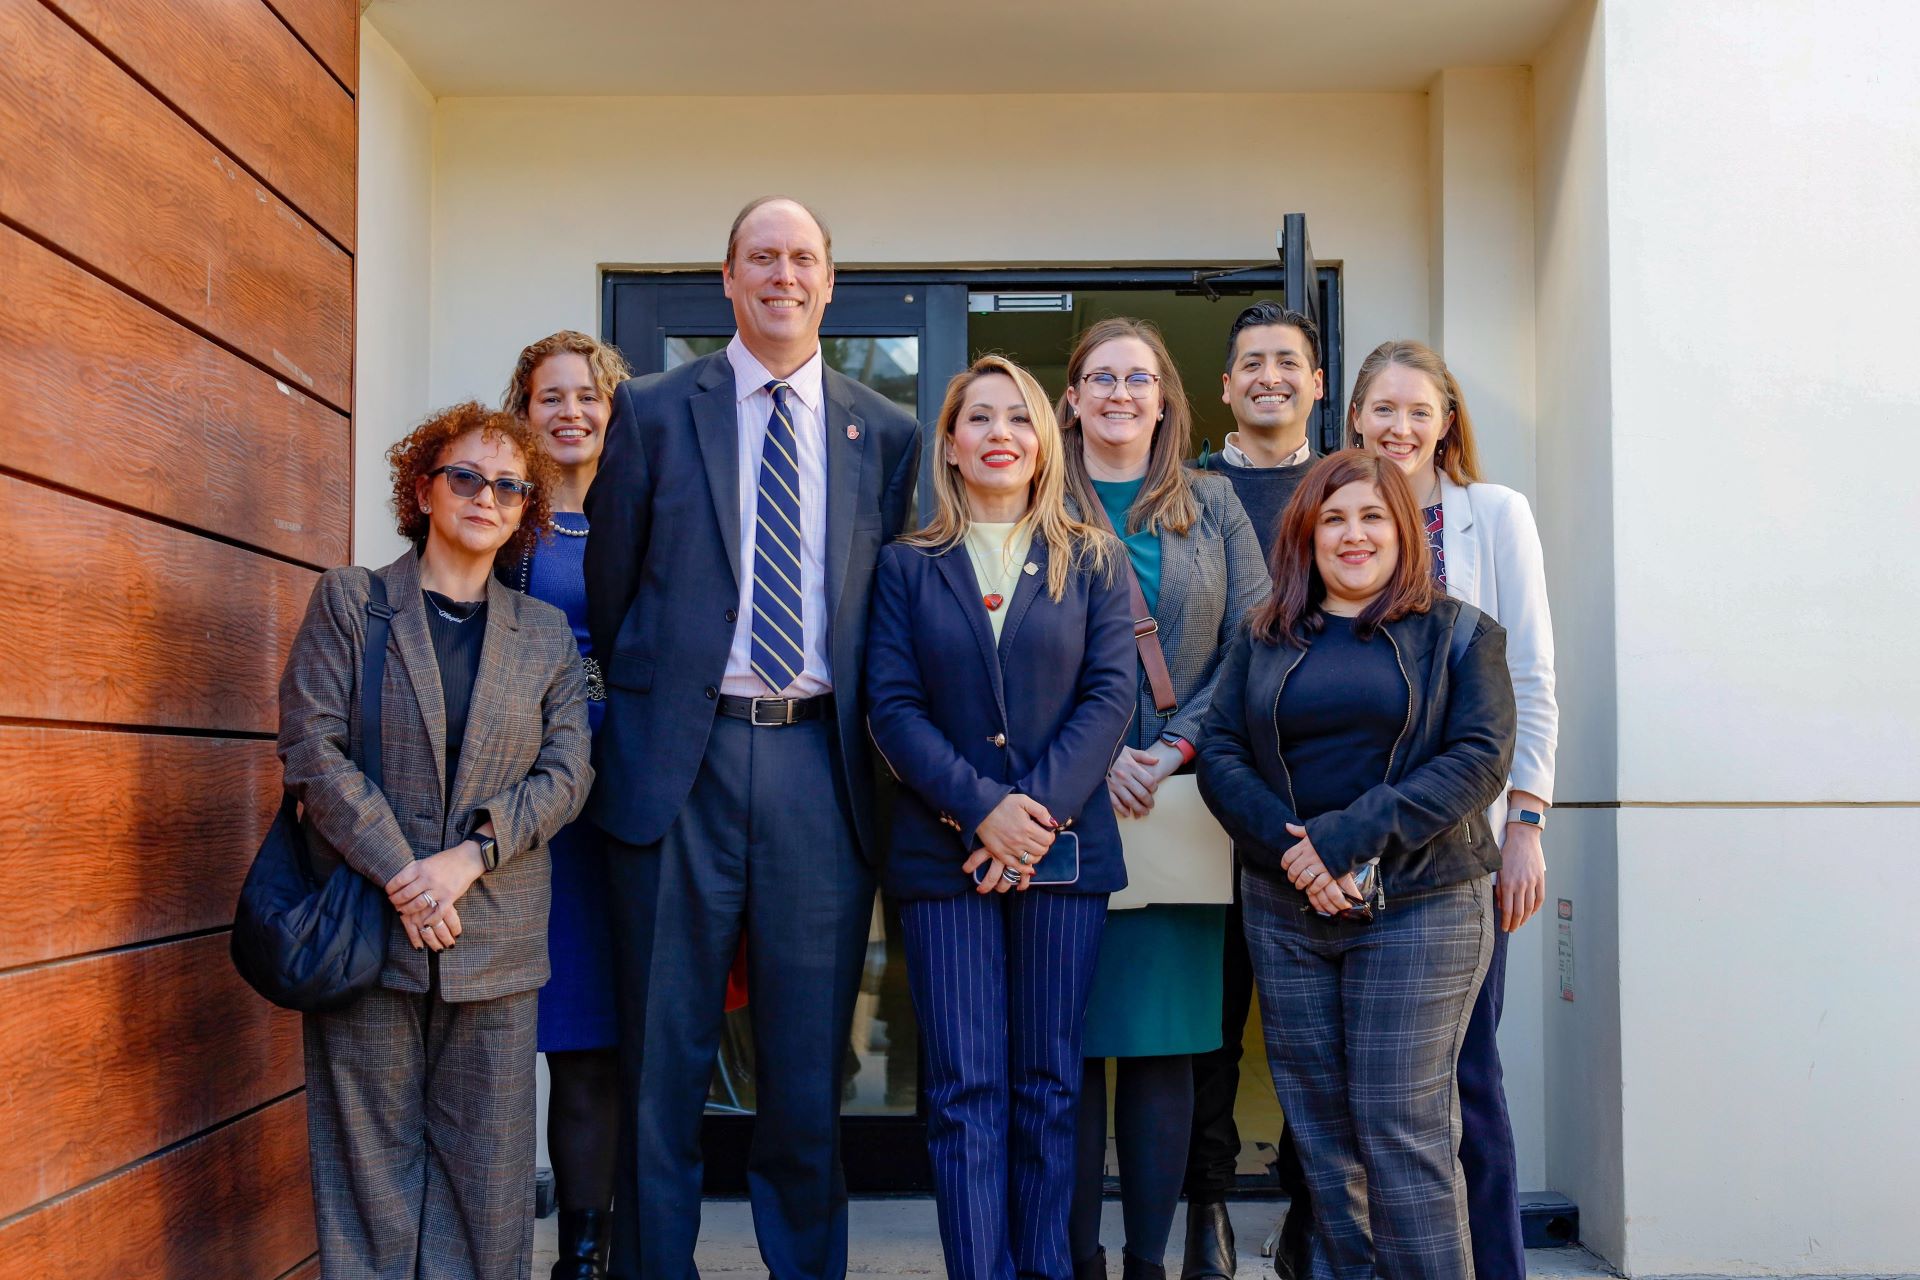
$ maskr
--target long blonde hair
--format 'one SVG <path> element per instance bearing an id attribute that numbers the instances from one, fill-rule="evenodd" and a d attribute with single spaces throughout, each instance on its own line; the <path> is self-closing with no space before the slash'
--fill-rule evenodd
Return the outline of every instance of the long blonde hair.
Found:
<path id="1" fill-rule="evenodd" d="M 997 374 L 1010 378 L 1021 394 L 1039 442 L 1028 509 L 1016 526 L 1016 536 L 1027 535 L 1048 547 L 1047 591 L 1051 600 L 1060 600 L 1071 572 L 1079 566 L 1103 576 L 1111 573 L 1117 561 L 1117 542 L 1098 527 L 1072 518 L 1065 507 L 1064 446 L 1044 389 L 1029 372 L 1003 355 L 984 354 L 949 382 L 930 446 L 934 451 L 933 475 L 934 511 L 925 526 L 899 539 L 910 545 L 943 551 L 960 544 L 973 522 L 959 468 L 945 460 L 946 447 L 952 439 L 969 390 L 980 378 Z"/>
<path id="2" fill-rule="evenodd" d="M 1413 340 L 1393 340 L 1380 344 L 1366 357 L 1355 376 L 1348 417 L 1349 438 L 1354 447 L 1363 447 L 1357 424 L 1372 381 L 1390 365 L 1400 365 L 1427 376 L 1446 399 L 1447 430 L 1436 445 L 1434 464 L 1456 484 L 1464 487 L 1481 479 L 1480 465 L 1471 419 L 1459 384 L 1442 358 L 1428 346 Z"/>
<path id="3" fill-rule="evenodd" d="M 1077 338 L 1067 366 L 1068 387 L 1078 386 L 1092 352 L 1107 341 L 1134 337 L 1149 348 L 1157 365 L 1164 417 L 1153 426 L 1154 435 L 1144 481 L 1125 522 L 1125 535 L 1149 529 L 1157 533 L 1162 525 L 1177 534 L 1187 533 L 1199 516 L 1184 463 L 1191 432 L 1191 409 L 1178 371 L 1157 328 L 1151 322 L 1125 317 L 1108 317 L 1089 326 Z M 1099 501 L 1086 468 L 1084 431 L 1065 391 L 1055 406 L 1066 450 L 1067 487 L 1082 513 L 1093 514 Z"/>

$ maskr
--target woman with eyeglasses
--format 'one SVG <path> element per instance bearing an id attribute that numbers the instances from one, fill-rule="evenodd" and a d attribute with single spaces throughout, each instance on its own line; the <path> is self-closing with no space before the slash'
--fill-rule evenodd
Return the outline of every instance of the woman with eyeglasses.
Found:
<path id="1" fill-rule="evenodd" d="M 1502 629 L 1490 616 L 1443 595 L 1433 582 L 1416 500 L 1395 464 L 1351 448 L 1317 462 L 1283 511 L 1271 559 L 1272 593 L 1228 651 L 1200 750 L 1200 792 L 1235 840 L 1242 862 L 1243 917 L 1274 1084 L 1312 1191 L 1314 1275 L 1342 1280 L 1473 1275 L 1465 1193 L 1456 1144 L 1459 1104 L 1453 1069 L 1494 945 L 1493 873 L 1501 862 L 1484 810 L 1504 788 L 1513 750 L 1515 713 Z"/>
<path id="2" fill-rule="evenodd" d="M 549 1280 L 602 1280 L 605 1274 L 620 1110 L 610 882 L 603 847 L 592 824 L 583 820 L 568 825 L 550 840 L 552 895 L 547 937 L 551 977 L 538 998 L 538 1048 L 546 1056 L 549 1078 L 546 1134 L 559 1208 L 558 1256 Z M 589 526 L 582 506 L 603 452 L 614 390 L 631 372 L 619 351 L 577 331 L 561 330 L 522 349 L 503 398 L 502 409 L 526 423 L 558 472 L 551 501 L 551 538 L 527 544 L 519 556 L 500 567 L 507 584 L 564 611 L 582 656 L 590 725 L 597 732 L 604 709 L 604 691 L 589 652 L 583 567 Z"/>
<path id="3" fill-rule="evenodd" d="M 343 863 L 382 886 L 394 911 L 380 985 L 344 1009 L 304 1017 L 309 1147 L 323 1276 L 524 1278 L 531 1260 L 537 990 L 547 978 L 548 841 L 582 808 L 592 778 L 584 679 L 574 635 L 560 609 L 510 590 L 493 576 L 547 527 L 556 468 L 523 420 L 468 402 L 433 415 L 388 451 L 399 532 L 414 545 L 385 569 L 333 568 L 321 576 L 281 677 L 279 751 L 320 874 Z M 368 620 L 381 608 L 391 612 L 379 713 L 384 782 L 377 789 L 354 763 L 352 745 L 364 735 L 357 698 Z"/>
<path id="4" fill-rule="evenodd" d="M 1132 628 L 1117 543 L 1065 509 L 1062 445 L 1043 389 L 1022 367 L 989 354 L 952 380 L 935 427 L 934 511 L 927 525 L 883 550 L 876 570 L 867 646 L 868 724 L 879 754 L 902 785 L 882 875 L 884 889 L 899 905 L 911 992 L 925 1050 L 928 1137 L 947 1274 L 960 1280 L 1071 1276 L 1066 1212 L 1074 1174 L 1074 1113 L 1081 1076 L 1080 1028 L 1109 895 L 1126 883 L 1115 818 L 1102 784 L 1133 703 Z"/>
<path id="5" fill-rule="evenodd" d="M 1487 612 L 1503 624 L 1517 711 L 1515 751 L 1508 791 L 1490 820 L 1501 849 L 1497 882 L 1498 920 L 1493 957 L 1458 1061 L 1464 1167 L 1477 1280 L 1524 1280 L 1526 1267 L 1518 1201 L 1517 1160 L 1497 1040 L 1504 995 L 1508 934 L 1521 928 L 1543 905 L 1545 880 L 1542 832 L 1552 797 L 1558 720 L 1552 629 L 1541 544 L 1530 505 L 1521 493 L 1482 479 L 1471 417 L 1459 384 L 1440 356 L 1419 342 L 1384 342 L 1365 359 L 1356 376 L 1348 423 L 1355 444 L 1395 463 L 1406 476 L 1421 510 L 1439 588 Z"/>
<path id="6" fill-rule="evenodd" d="M 1199 745 L 1225 645 L 1268 588 L 1257 537 L 1229 480 L 1185 467 L 1192 418 L 1180 377 L 1156 328 L 1138 320 L 1109 317 L 1079 335 L 1068 362 L 1068 386 L 1055 408 L 1063 430 L 1068 494 L 1075 513 L 1118 533 L 1146 615 L 1153 619 L 1174 705 L 1163 710 L 1146 670 L 1136 661 L 1133 675 L 1134 719 L 1107 776 L 1108 802 L 1122 818 L 1147 818 L 1161 782 L 1190 763 Z M 1192 1056 L 1220 1047 L 1225 905 L 1162 904 L 1109 912 L 1087 1015 L 1072 1234 L 1077 1275 L 1103 1278 L 1106 1258 L 1099 1242 L 1107 1132 L 1107 1059 L 1115 1059 L 1114 1125 L 1125 1228 L 1123 1275 L 1128 1280 L 1159 1280 L 1184 1177 L 1194 1099 Z"/>

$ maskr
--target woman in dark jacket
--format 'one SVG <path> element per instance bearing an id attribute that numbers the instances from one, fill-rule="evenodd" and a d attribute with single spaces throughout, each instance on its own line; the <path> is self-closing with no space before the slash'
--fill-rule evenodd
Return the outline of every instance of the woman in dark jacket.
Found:
<path id="1" fill-rule="evenodd" d="M 883 550 L 876 572 L 867 651 L 870 732 L 881 755 L 902 784 L 883 872 L 883 887 L 899 902 L 911 992 L 925 1047 L 928 1136 L 947 1274 L 962 1280 L 1019 1275 L 1068 1280 L 1067 1213 L 1072 1179 L 1083 1016 L 1110 893 L 1126 885 L 1117 824 L 1102 783 L 1132 715 L 1135 660 L 1130 612 L 1114 539 L 1066 514 L 1060 437 L 1042 389 L 1024 369 L 989 355 L 952 381 L 936 426 L 935 515 L 924 529 Z"/>
<path id="2" fill-rule="evenodd" d="M 561 611 L 506 588 L 492 574 L 546 523 L 551 466 L 521 421 L 470 402 L 434 415 L 389 451 L 400 532 L 415 545 L 386 569 L 335 568 L 321 576 L 281 677 L 279 747 L 287 786 L 302 804 L 305 839 L 324 873 L 343 863 L 383 888 L 394 909 L 379 986 L 342 1010 L 306 1015 L 304 1033 L 310 1151 L 321 1271 L 330 1280 L 408 1280 L 423 1275 L 521 1280 L 531 1261 L 536 994 L 547 975 L 548 840 L 582 808 L 592 778 L 581 661 Z M 353 762 L 359 677 L 375 575 L 391 614 L 381 707 L 383 786 L 377 790 Z"/>
<path id="3" fill-rule="evenodd" d="M 1472 1261 L 1457 1145 L 1458 1101 L 1453 1066 L 1494 947 L 1491 875 L 1501 859 L 1484 812 L 1505 786 L 1514 740 L 1514 698 L 1499 624 L 1436 591 L 1416 506 L 1400 469 L 1373 455 L 1347 449 L 1315 464 L 1284 511 L 1271 562 L 1275 590 L 1226 659 L 1200 749 L 1201 792 L 1236 842 L 1243 861 L 1244 918 L 1276 1092 L 1293 1130 L 1314 1200 L 1314 1248 L 1336 1280 L 1471 1275 Z"/>

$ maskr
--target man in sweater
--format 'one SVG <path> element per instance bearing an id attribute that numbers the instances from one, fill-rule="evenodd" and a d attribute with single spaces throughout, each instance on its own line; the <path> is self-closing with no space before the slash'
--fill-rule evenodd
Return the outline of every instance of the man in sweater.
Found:
<path id="1" fill-rule="evenodd" d="M 1318 331 L 1310 317 L 1263 300 L 1241 311 L 1230 328 L 1222 396 L 1237 423 L 1220 452 L 1203 458 L 1200 467 L 1227 475 L 1256 530 L 1263 553 L 1270 556 L 1281 512 L 1315 459 L 1307 434 L 1314 408 L 1326 391 Z M 1232 1280 L 1237 1260 L 1233 1232 L 1223 1203 L 1232 1190 L 1241 1145 L 1233 1114 L 1253 982 L 1237 899 L 1229 910 L 1224 963 L 1222 1048 L 1194 1056 L 1195 1110 L 1184 1191 L 1190 1203 L 1182 1280 Z M 1307 1242 L 1312 1219 L 1304 1177 L 1290 1134 L 1283 1131 L 1277 1142 L 1276 1172 L 1291 1201 L 1274 1259 L 1281 1280 L 1308 1280 Z"/>

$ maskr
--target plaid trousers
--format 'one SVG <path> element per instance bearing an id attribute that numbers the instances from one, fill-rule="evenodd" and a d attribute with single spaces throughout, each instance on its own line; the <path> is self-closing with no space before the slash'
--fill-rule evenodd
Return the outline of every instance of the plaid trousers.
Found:
<path id="1" fill-rule="evenodd" d="M 305 1047 L 312 1180 L 322 1272 L 324 1280 L 525 1280 L 531 1269 L 534 1203 L 536 990 L 472 1002 L 446 1003 L 435 980 L 425 994 L 376 988 L 342 1011 L 305 1015 Z"/>
<path id="2" fill-rule="evenodd" d="M 1304 898 L 1288 886 L 1250 873 L 1243 875 L 1244 925 L 1259 995 L 1270 1068 L 1311 1189 L 1314 1214 L 1313 1277 L 1318 1280 L 1470 1280 L 1474 1276 L 1464 1181 L 1459 1163 L 1460 1111 L 1455 1074 L 1461 1043 L 1494 947 L 1491 876 L 1433 890 L 1388 895 L 1386 911 L 1370 926 L 1326 920 L 1303 908 Z"/>

